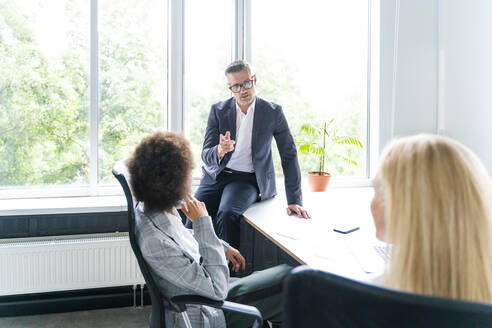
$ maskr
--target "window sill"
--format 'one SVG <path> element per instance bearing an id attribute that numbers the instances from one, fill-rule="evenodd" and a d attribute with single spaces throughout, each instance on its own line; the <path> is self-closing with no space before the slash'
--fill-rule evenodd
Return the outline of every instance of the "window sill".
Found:
<path id="1" fill-rule="evenodd" d="M 126 199 L 123 195 L 114 195 L 112 196 L 96 196 L 74 197 L 29 198 L 7 199 L 0 199 L 0 216 L 33 215 L 58 214 L 90 213 L 109 212 L 123 212 L 127 210 Z M 362 178 L 333 178 L 330 182 L 329 188 L 348 188 L 367 187 L 371 186 L 371 180 Z M 277 194 L 285 192 L 283 178 L 277 178 Z M 304 175 L 302 183 L 302 191 L 308 192 L 307 180 Z M 197 180 L 197 184 L 193 186 L 193 192 L 199 183 Z"/>
<path id="2" fill-rule="evenodd" d="M 123 212 L 127 210 L 126 199 L 123 195 L 118 196 L 107 196 L 85 197 L 43 198 L 21 199 L 10 199 L 0 200 L 0 216 L 33 215 L 58 214 L 90 213 L 105 212 Z"/>

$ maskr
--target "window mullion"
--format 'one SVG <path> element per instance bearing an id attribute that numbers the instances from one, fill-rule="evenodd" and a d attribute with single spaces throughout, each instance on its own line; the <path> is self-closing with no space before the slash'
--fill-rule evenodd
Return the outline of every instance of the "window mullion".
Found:
<path id="1" fill-rule="evenodd" d="M 371 0 L 367 0 L 368 10 L 368 24 L 367 61 L 367 72 L 366 81 L 367 85 L 366 98 L 366 141 L 366 168 L 365 177 L 370 178 L 371 163 L 370 159 L 371 149 L 371 135 L 370 131 L 371 121 L 371 68 L 371 46 L 372 48 L 371 39 Z"/>
<path id="2" fill-rule="evenodd" d="M 243 59 L 245 58 L 244 39 L 244 18 L 245 20 L 244 11 L 244 6 L 245 0 L 234 0 L 234 18 L 233 41 L 233 60 Z"/>
<path id="3" fill-rule="evenodd" d="M 169 33 L 168 38 L 168 109 L 167 113 L 168 117 L 168 130 L 179 132 L 184 131 L 184 42 L 184 0 L 169 0 L 169 25 L 168 29 Z"/>
<path id="4" fill-rule="evenodd" d="M 98 181 L 98 142 L 99 120 L 99 105 L 98 72 L 98 0 L 91 0 L 90 5 L 90 74 L 90 84 L 89 88 L 90 96 L 90 113 L 89 117 L 90 145 L 90 191 L 91 195 L 95 194 Z"/>
<path id="5" fill-rule="evenodd" d="M 368 53 L 368 84 L 367 91 L 368 97 L 367 102 L 368 106 L 367 113 L 367 132 L 368 140 L 367 144 L 366 157 L 368 164 L 366 168 L 366 174 L 368 178 L 373 177 L 376 172 L 378 164 L 380 145 L 379 143 L 380 139 L 380 68 L 379 62 L 380 60 L 380 15 L 380 0 L 369 0 L 369 33 L 368 38 L 369 42 Z"/>
<path id="6" fill-rule="evenodd" d="M 252 0 L 243 0 L 244 4 L 243 21 L 243 37 L 244 39 L 242 43 L 244 46 L 244 59 L 251 63 L 252 59 L 252 37 L 251 39 L 252 31 L 252 19 L 251 15 L 252 11 Z"/>

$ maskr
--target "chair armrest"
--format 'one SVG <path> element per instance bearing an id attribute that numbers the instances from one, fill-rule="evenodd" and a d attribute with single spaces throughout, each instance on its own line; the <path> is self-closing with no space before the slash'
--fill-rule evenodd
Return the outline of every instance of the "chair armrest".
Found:
<path id="1" fill-rule="evenodd" d="M 204 305 L 224 310 L 229 311 L 240 313 L 245 315 L 255 317 L 255 325 L 252 327 L 259 327 L 263 324 L 263 320 L 262 316 L 260 312 L 256 307 L 237 303 L 228 301 L 218 301 L 207 298 L 202 296 L 194 295 L 182 295 L 171 298 L 171 302 L 177 305 L 183 312 L 186 308 L 185 304 L 191 304 Z"/>

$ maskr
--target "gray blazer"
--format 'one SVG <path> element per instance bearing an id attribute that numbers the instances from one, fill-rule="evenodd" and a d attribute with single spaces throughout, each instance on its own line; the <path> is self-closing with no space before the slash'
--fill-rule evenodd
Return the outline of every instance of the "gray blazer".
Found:
<path id="1" fill-rule="evenodd" d="M 259 188 L 261 200 L 267 199 L 276 195 L 275 173 L 273 164 L 271 148 L 272 138 L 274 137 L 280 154 L 282 167 L 285 178 L 285 187 L 288 204 L 295 204 L 302 205 L 301 176 L 297 156 L 296 146 L 281 107 L 277 104 L 256 97 L 256 102 L 254 115 L 251 148 L 252 146 L 252 159 Z M 225 135 L 226 131 L 230 131 L 232 140 L 236 138 L 236 103 L 234 98 L 229 99 L 212 105 L 207 124 L 203 146 L 202 159 L 205 164 L 202 169 L 203 175 L 201 183 L 206 184 L 213 184 L 217 176 L 226 166 L 231 157 L 233 152 L 226 153 L 219 163 L 217 153 L 217 146 L 219 142 L 219 134 Z"/>
<path id="2" fill-rule="evenodd" d="M 168 213 L 163 212 L 147 213 L 144 209 L 144 205 L 140 203 L 136 208 L 136 236 L 144 258 L 151 268 L 151 272 L 162 293 L 170 298 L 177 295 L 191 294 L 204 296 L 216 300 L 224 300 L 227 296 L 228 292 L 229 272 L 225 256 L 225 250 L 229 247 L 227 243 L 218 239 L 214 231 L 211 219 L 208 215 L 194 220 L 193 230 L 185 228 L 179 219 Z M 226 327 L 224 316 L 222 310 L 204 306 L 192 305 L 187 307 L 187 312 L 193 327 Z M 185 327 L 181 315 L 166 308 L 166 327 Z M 186 233 L 193 233 L 198 245 L 198 249 L 185 249 L 191 245 L 181 237 Z M 201 256 L 200 263 L 196 261 L 192 254 L 197 254 L 197 250 Z"/>

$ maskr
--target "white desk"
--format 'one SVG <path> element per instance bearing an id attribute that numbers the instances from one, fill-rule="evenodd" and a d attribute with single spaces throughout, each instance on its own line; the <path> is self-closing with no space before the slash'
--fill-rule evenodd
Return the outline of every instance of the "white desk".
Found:
<path id="1" fill-rule="evenodd" d="M 375 236 L 375 229 L 370 210 L 370 204 L 373 193 L 373 188 L 334 188 L 322 193 L 303 192 L 304 206 L 313 217 L 308 220 L 286 215 L 286 204 L 285 195 L 281 194 L 272 199 L 253 204 L 244 214 L 246 221 L 300 263 L 347 277 L 360 280 L 368 280 L 372 276 L 364 272 L 348 244 L 356 242 L 369 245 L 377 242 Z M 360 230 L 347 234 L 341 234 L 333 231 L 333 228 L 348 223 L 360 227 Z"/>

